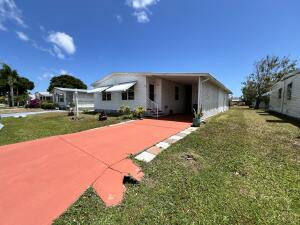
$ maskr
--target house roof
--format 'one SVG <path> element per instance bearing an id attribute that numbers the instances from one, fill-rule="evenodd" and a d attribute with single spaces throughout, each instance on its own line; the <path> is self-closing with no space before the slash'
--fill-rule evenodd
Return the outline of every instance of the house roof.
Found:
<path id="1" fill-rule="evenodd" d="M 49 97 L 53 95 L 49 92 L 43 91 L 45 92 L 35 92 L 38 94 L 42 96 Z"/>
<path id="2" fill-rule="evenodd" d="M 300 69 L 299 68 L 294 71 L 290 73 L 285 75 L 285 76 L 282 77 L 281 81 L 289 78 L 293 76 L 300 75 Z"/>
<path id="3" fill-rule="evenodd" d="M 80 92 L 86 93 L 89 91 L 85 89 L 78 89 L 68 88 L 54 87 L 53 91 L 54 89 L 62 91 L 77 92 L 75 91 Z"/>
<path id="4" fill-rule="evenodd" d="M 113 73 L 112 73 L 99 80 L 98 80 L 91 84 L 93 86 L 95 86 L 100 83 L 108 79 L 113 76 L 118 75 L 131 75 L 150 76 L 154 76 L 166 78 L 168 77 L 171 78 L 171 77 L 176 78 L 182 78 L 182 80 L 186 80 L 187 78 L 196 77 L 204 77 L 208 78 L 211 82 L 220 87 L 224 90 L 230 94 L 233 93 L 228 88 L 210 74 L 208 73 L 196 73 L 198 72 L 192 73 L 191 72 L 185 73 L 180 73 L 164 72 L 160 73 L 144 72 L 115 72 Z"/>

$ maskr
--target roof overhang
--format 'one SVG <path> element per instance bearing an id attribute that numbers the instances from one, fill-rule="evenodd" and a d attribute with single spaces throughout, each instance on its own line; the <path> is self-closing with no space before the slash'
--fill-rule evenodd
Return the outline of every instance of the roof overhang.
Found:
<path id="1" fill-rule="evenodd" d="M 231 90 L 227 88 L 220 82 L 216 79 L 209 73 L 193 73 L 189 72 L 185 73 L 174 73 L 170 72 L 166 73 L 165 72 L 161 73 L 143 72 L 115 72 L 117 73 L 112 73 L 105 77 L 99 80 L 92 83 L 92 86 L 96 86 L 100 84 L 110 78 L 116 75 L 121 75 L 128 76 L 133 75 L 158 77 L 169 80 L 179 83 L 189 85 L 198 83 L 199 77 L 203 77 L 204 80 L 209 79 L 209 81 L 213 83 L 217 86 L 221 88 L 229 94 L 232 94 Z"/>
<path id="2" fill-rule="evenodd" d="M 137 83 L 136 81 L 133 82 L 123 83 L 115 85 L 114 85 L 111 87 L 105 90 L 107 92 L 122 92 L 126 91 Z"/>
<path id="3" fill-rule="evenodd" d="M 86 91 L 88 92 L 86 93 L 100 93 L 104 91 L 109 88 L 111 87 L 109 86 L 103 86 L 105 87 L 101 87 Z"/>

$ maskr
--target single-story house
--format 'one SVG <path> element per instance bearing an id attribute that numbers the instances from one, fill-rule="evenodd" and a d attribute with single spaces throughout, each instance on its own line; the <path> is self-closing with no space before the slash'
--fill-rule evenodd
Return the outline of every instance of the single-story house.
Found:
<path id="1" fill-rule="evenodd" d="M 232 97 L 231 100 L 231 105 L 234 106 L 245 106 L 245 101 L 239 97 Z"/>
<path id="2" fill-rule="evenodd" d="M 88 109 L 94 109 L 94 97 L 93 93 L 88 93 L 88 90 L 80 89 L 65 88 L 55 87 L 52 92 L 53 94 L 54 102 L 57 103 L 60 109 L 66 109 L 76 104 L 76 94 L 77 96 L 78 106 L 79 110 Z"/>
<path id="3" fill-rule="evenodd" d="M 205 118 L 227 110 L 229 106 L 229 95 L 231 91 L 225 87 L 222 83 L 216 80 L 213 76 L 208 73 L 113 73 L 93 83 L 92 85 L 94 89 L 90 92 L 94 93 L 95 111 L 118 111 L 121 105 L 130 106 L 131 110 L 141 105 L 147 111 L 148 116 L 154 116 L 184 113 L 191 113 L 193 109 L 198 110 L 201 106 Z"/>
<path id="4" fill-rule="evenodd" d="M 35 95 L 35 99 L 37 99 L 41 101 L 53 101 L 53 97 L 52 93 L 45 91 L 41 92 L 36 92 Z"/>
<path id="5" fill-rule="evenodd" d="M 278 82 L 274 85 L 269 93 L 270 98 L 269 109 L 271 111 L 277 112 L 289 116 L 297 118 L 300 118 L 300 69 L 297 69 L 297 70 L 291 73 L 286 75 Z"/>

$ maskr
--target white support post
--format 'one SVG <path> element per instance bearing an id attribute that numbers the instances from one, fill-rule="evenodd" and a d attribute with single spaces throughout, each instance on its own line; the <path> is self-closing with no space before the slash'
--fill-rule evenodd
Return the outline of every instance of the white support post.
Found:
<path id="1" fill-rule="evenodd" d="M 78 103 L 78 93 L 76 90 L 75 95 L 76 109 L 76 117 L 79 118 L 79 114 Z"/>
<path id="2" fill-rule="evenodd" d="M 197 108 L 198 107 L 197 111 L 199 111 L 201 107 L 202 101 L 202 86 L 201 77 L 199 77 L 198 80 L 198 99 L 197 104 L 198 104 Z"/>

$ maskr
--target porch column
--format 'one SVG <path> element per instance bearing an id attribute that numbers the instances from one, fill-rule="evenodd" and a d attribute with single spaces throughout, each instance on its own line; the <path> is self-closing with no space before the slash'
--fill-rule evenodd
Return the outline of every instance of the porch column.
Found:
<path id="1" fill-rule="evenodd" d="M 201 107 L 202 101 L 202 86 L 201 77 L 199 77 L 198 80 L 198 102 L 197 103 L 198 107 L 197 105 L 198 109 L 197 110 L 199 111 Z"/>

